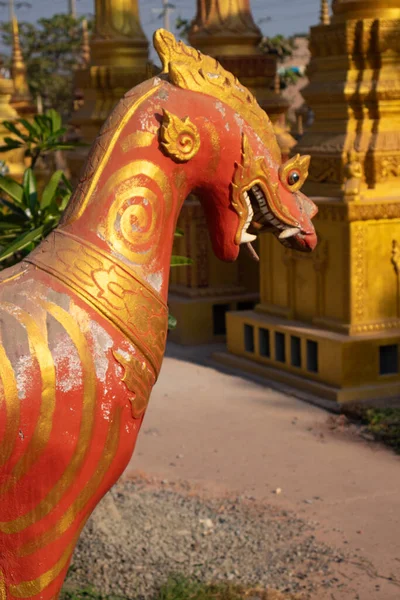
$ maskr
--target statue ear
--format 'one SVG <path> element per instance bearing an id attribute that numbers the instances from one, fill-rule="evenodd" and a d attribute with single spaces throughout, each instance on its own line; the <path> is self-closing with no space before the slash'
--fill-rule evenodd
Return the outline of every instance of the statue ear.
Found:
<path id="1" fill-rule="evenodd" d="M 164 152 L 174 160 L 178 162 L 186 162 L 195 156 L 200 148 L 200 136 L 197 128 L 190 120 L 188 116 L 182 119 L 163 108 L 163 118 L 160 132 L 161 146 Z"/>

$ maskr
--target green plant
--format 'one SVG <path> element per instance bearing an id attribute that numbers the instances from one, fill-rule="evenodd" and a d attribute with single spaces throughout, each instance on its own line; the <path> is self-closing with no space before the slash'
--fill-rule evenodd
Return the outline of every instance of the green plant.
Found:
<path id="1" fill-rule="evenodd" d="M 5 198 L 0 198 L 0 203 L 3 209 L 7 209 L 7 213 L 2 211 L 0 225 L 0 263 L 15 257 L 15 263 L 22 257 L 21 252 L 28 253 L 45 237 L 51 232 L 58 223 L 65 207 L 70 199 L 72 190 L 70 184 L 61 170 L 56 171 L 52 176 L 41 194 L 38 193 L 36 180 L 33 170 L 30 168 L 25 171 L 22 185 L 7 176 L 0 176 L 0 189 L 10 197 L 12 201 Z"/>
<path id="2" fill-rule="evenodd" d="M 70 150 L 81 144 L 73 143 L 65 143 L 63 139 L 67 129 L 62 126 L 62 120 L 61 116 L 57 111 L 50 109 L 44 114 L 35 116 L 31 122 L 21 118 L 14 122 L 8 121 L 3 121 L 3 126 L 11 133 L 13 137 L 5 137 L 4 143 L 0 148 L 0 152 L 6 152 L 20 148 L 24 148 L 26 157 L 31 159 L 30 167 L 34 169 L 39 158 L 45 156 L 58 150 Z"/>
<path id="3" fill-rule="evenodd" d="M 72 187 L 61 169 L 54 173 L 43 190 L 39 194 L 35 172 L 39 158 L 61 150 L 73 149 L 77 144 L 66 144 L 63 140 L 66 129 L 62 127 L 61 116 L 55 110 L 49 110 L 43 115 L 36 115 L 32 123 L 22 118 L 14 122 L 4 121 L 3 126 L 13 135 L 4 139 L 4 143 L 0 148 L 0 152 L 6 152 L 19 148 L 24 148 L 25 157 L 30 158 L 31 164 L 24 174 L 22 184 L 4 174 L 0 174 L 0 189 L 3 194 L 0 198 L 0 265 L 10 266 L 22 258 L 56 227 L 72 193 Z"/>

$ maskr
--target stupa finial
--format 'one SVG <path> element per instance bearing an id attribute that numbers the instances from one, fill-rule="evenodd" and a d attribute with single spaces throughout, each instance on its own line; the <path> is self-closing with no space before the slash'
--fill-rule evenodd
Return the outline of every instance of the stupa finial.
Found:
<path id="1" fill-rule="evenodd" d="M 330 23 L 329 3 L 328 0 L 321 0 L 320 20 L 320 24 L 323 25 L 329 25 Z"/>

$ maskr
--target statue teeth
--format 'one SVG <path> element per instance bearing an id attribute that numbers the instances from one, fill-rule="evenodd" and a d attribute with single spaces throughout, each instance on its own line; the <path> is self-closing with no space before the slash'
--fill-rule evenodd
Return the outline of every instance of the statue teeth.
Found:
<path id="1" fill-rule="evenodd" d="M 243 231 L 241 236 L 241 240 L 240 242 L 241 244 L 250 243 L 256 240 L 257 238 L 257 236 L 250 234 L 246 231 Z"/>
<path id="2" fill-rule="evenodd" d="M 282 232 L 279 236 L 279 238 L 280 240 L 289 238 L 294 236 L 300 233 L 301 231 L 301 229 L 297 227 L 292 227 L 294 228 L 288 228 L 283 231 Z"/>

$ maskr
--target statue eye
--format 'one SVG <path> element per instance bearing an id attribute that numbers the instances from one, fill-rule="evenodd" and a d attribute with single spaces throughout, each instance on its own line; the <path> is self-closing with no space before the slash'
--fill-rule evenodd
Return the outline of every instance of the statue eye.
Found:
<path id="1" fill-rule="evenodd" d="M 296 170 L 292 170 L 288 175 L 287 178 L 287 182 L 289 186 L 293 186 L 297 184 L 300 181 L 301 177 L 300 173 Z"/>

